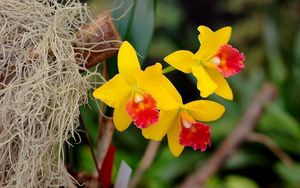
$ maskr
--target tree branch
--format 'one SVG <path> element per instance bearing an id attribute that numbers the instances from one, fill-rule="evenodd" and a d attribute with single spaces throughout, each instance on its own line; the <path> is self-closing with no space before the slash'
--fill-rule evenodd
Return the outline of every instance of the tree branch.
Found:
<path id="1" fill-rule="evenodd" d="M 134 176 L 132 178 L 129 183 L 129 188 L 133 188 L 136 187 L 145 171 L 152 163 L 158 151 L 160 144 L 160 142 L 159 141 L 155 141 L 151 140 L 152 141 L 149 141 L 147 148 L 138 166 L 136 171 L 135 172 Z"/>
<path id="2" fill-rule="evenodd" d="M 254 132 L 250 134 L 247 139 L 249 140 L 247 141 L 257 142 L 262 144 L 265 146 L 276 156 L 285 164 L 288 166 L 292 166 L 295 163 L 293 159 L 286 153 L 280 148 L 278 146 L 269 136 L 259 133 L 254 133 Z"/>

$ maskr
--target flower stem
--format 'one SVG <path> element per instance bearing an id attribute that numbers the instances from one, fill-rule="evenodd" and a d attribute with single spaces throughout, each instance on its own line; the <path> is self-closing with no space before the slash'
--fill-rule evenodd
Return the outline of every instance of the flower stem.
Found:
<path id="1" fill-rule="evenodd" d="M 175 70 L 175 68 L 171 66 L 169 66 L 167 67 L 162 70 L 163 75 L 164 74 L 166 74 Z"/>
<path id="2" fill-rule="evenodd" d="M 86 134 L 87 139 L 88 143 L 88 145 L 90 149 L 94 163 L 95 166 L 98 173 L 99 184 L 100 183 L 102 182 L 100 174 L 101 174 L 100 168 L 99 168 L 97 160 L 96 155 L 93 148 L 92 142 L 88 134 L 87 128 L 85 124 L 81 115 L 80 113 L 79 119 L 82 126 Z"/>

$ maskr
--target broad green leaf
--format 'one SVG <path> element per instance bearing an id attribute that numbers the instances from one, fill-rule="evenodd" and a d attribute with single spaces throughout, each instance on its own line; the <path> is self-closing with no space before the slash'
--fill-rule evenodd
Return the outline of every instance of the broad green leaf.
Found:
<path id="1" fill-rule="evenodd" d="M 156 0 L 115 0 L 115 9 L 113 15 L 116 20 L 116 26 L 121 35 L 123 40 L 128 40 L 133 46 L 139 55 L 145 57 L 151 41 L 154 29 L 155 23 L 155 8 Z M 143 58 L 140 58 L 141 63 L 143 60 Z"/>
<path id="2" fill-rule="evenodd" d="M 114 19 L 116 27 L 123 41 L 128 39 L 127 38 L 129 29 L 132 21 L 133 15 L 135 9 L 136 1 L 134 0 L 115 0 L 114 3 L 114 10 L 112 13 L 112 15 Z M 117 57 L 113 57 L 109 59 L 106 62 L 109 78 L 111 78 L 116 74 L 118 73 L 117 61 Z"/>
<path id="3" fill-rule="evenodd" d="M 135 4 L 135 0 L 115 0 L 114 3 L 114 9 L 112 13 L 116 27 L 121 36 L 122 40 L 126 40 L 129 28 L 130 28 L 131 22 L 133 15 Z M 111 58 L 106 61 L 106 62 L 109 78 L 111 78 L 116 74 L 118 73 L 117 60 L 116 56 Z"/>
<path id="4" fill-rule="evenodd" d="M 149 48 L 153 33 L 155 24 L 155 0 L 136 0 L 136 3 L 133 17 L 131 23 L 128 35 L 128 41 L 131 42 L 135 49 L 138 53 L 140 56 L 145 57 Z M 143 62 L 144 58 L 140 58 L 140 62 Z"/>
<path id="5" fill-rule="evenodd" d="M 115 7 L 113 12 L 113 16 L 116 21 L 115 21 L 117 29 L 121 36 L 123 41 L 128 40 L 132 44 L 139 56 L 140 63 L 143 62 L 151 42 L 155 24 L 155 0 L 115 0 Z M 114 76 L 118 72 L 117 65 L 116 61 L 118 60 L 114 57 L 107 61 L 108 70 L 110 77 Z"/>
<path id="6" fill-rule="evenodd" d="M 133 15 L 135 8 L 136 1 L 134 0 L 115 0 L 114 3 L 114 10 L 112 14 L 113 18 L 115 19 L 115 23 L 116 27 L 122 38 L 123 39 L 125 39 L 128 33 L 128 31 L 130 27 Z"/>

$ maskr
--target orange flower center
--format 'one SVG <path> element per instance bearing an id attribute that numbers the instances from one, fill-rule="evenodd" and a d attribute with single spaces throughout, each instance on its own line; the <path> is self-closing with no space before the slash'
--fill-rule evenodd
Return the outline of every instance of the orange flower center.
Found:
<path id="1" fill-rule="evenodd" d="M 210 62 L 214 63 L 217 67 L 218 71 L 222 73 L 224 77 L 229 77 L 238 73 L 244 68 L 244 64 L 243 63 L 245 59 L 244 55 L 230 45 L 226 44 L 222 46 L 221 46 L 218 51 L 216 55 L 210 59 Z"/>
<path id="2" fill-rule="evenodd" d="M 210 128 L 209 126 L 202 123 L 195 121 L 186 111 L 182 111 L 180 115 L 181 128 L 180 135 L 179 143 L 184 146 L 189 146 L 196 150 L 200 149 L 201 151 L 205 151 L 208 145 L 210 146 L 211 143 L 210 138 Z"/>
<path id="3" fill-rule="evenodd" d="M 144 94 L 134 93 L 132 97 L 128 99 L 127 103 L 126 104 L 126 110 L 129 115 L 132 119 L 135 125 L 139 128 L 146 128 L 153 124 L 154 124 L 158 121 L 159 115 L 159 111 L 157 110 L 156 103 L 155 99 L 150 95 L 148 94 Z"/>

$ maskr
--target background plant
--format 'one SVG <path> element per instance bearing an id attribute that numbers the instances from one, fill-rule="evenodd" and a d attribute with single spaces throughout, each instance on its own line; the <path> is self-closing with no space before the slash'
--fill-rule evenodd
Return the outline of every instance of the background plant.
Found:
<path id="1" fill-rule="evenodd" d="M 299 160 L 300 148 L 299 112 L 300 108 L 298 96 L 300 83 L 300 57 L 299 2 L 295 0 L 284 1 L 276 0 L 251 1 L 247 0 L 207 1 L 145 1 L 137 0 L 135 4 L 128 0 L 124 0 L 121 8 L 113 12 L 116 18 L 124 13 L 124 11 L 131 7 L 126 16 L 116 22 L 123 39 L 129 40 L 141 55 L 148 58 L 141 58 L 145 65 L 162 59 L 167 54 L 177 49 L 192 49 L 196 51 L 198 46 L 196 26 L 203 24 L 215 29 L 228 25 L 233 26 L 232 44 L 246 54 L 246 69 L 242 74 L 232 77 L 229 81 L 233 89 L 235 98 L 234 102 L 228 102 L 212 95 L 211 98 L 225 104 L 227 110 L 222 119 L 212 124 L 212 141 L 213 145 L 206 153 L 194 152 L 186 150 L 179 158 L 173 158 L 168 150 L 165 142 L 159 150 L 157 157 L 140 182 L 140 187 L 173 187 L 196 168 L 205 163 L 215 149 L 232 130 L 248 106 L 257 90 L 267 81 L 275 84 L 278 90 L 278 96 L 276 100 L 266 105 L 266 109 L 258 123 L 256 131 L 268 137 L 280 148 L 294 160 L 290 166 L 276 157 L 264 143 L 247 142 L 240 146 L 217 175 L 210 180 L 206 187 L 297 187 L 300 182 L 298 174 L 300 170 Z M 115 165 L 116 170 L 121 160 L 125 160 L 131 167 L 135 169 L 148 143 L 134 127 L 123 133 L 114 132 L 113 143 L 117 149 Z M 179 72 L 173 72 L 168 75 L 182 95 L 184 102 L 200 98 L 194 79 Z M 94 172 L 94 165 L 91 160 L 90 152 L 84 140 L 82 145 L 76 147 L 72 158 L 79 171 L 84 170 L 90 172 Z M 93 102 L 90 102 L 91 109 L 85 107 L 81 111 L 94 144 L 96 145 L 99 126 L 98 121 L 98 111 Z M 108 60 L 108 71 L 111 76 L 116 72 L 115 60 Z M 102 6 L 107 5 L 111 7 L 110 2 L 89 0 L 89 5 Z M 154 28 L 154 34 L 152 39 L 152 32 Z M 116 1 L 116 5 L 120 2 Z"/>

